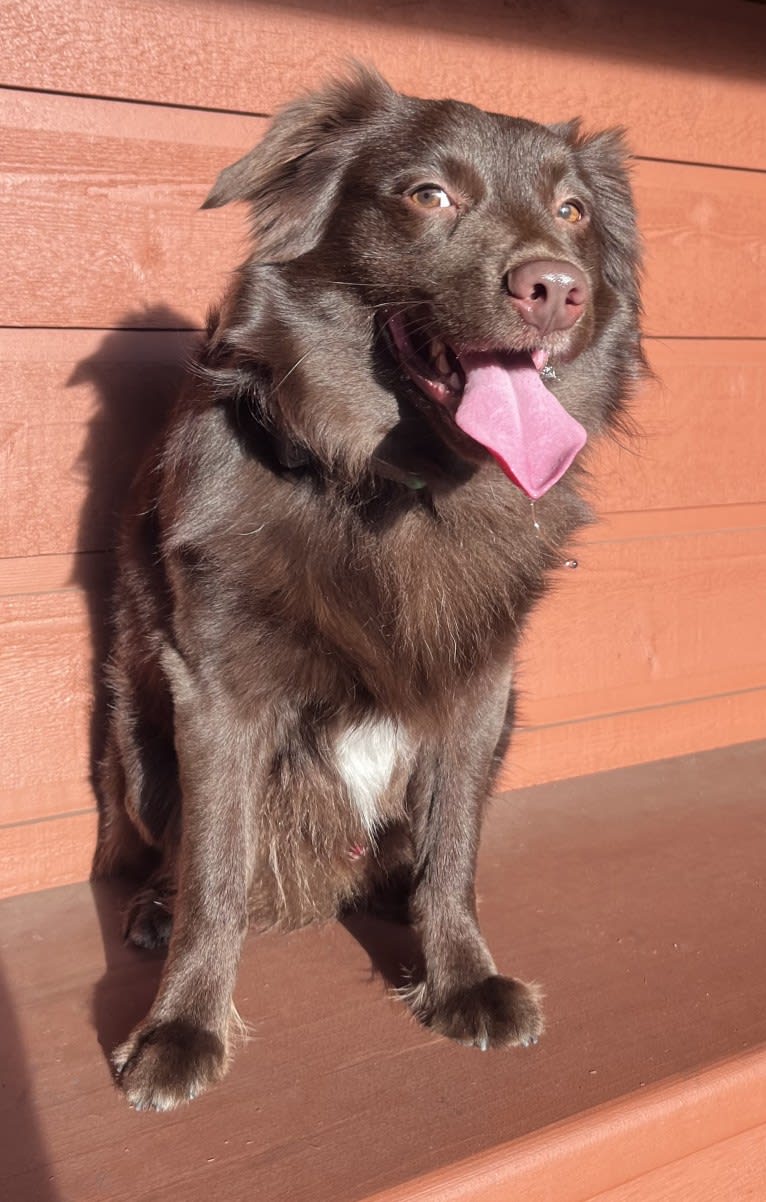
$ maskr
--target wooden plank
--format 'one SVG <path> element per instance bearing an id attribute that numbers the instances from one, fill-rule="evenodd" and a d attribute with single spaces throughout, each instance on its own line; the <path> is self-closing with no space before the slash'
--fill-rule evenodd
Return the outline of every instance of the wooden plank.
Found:
<path id="1" fill-rule="evenodd" d="M 692 1197 L 698 1202 L 737 1202 L 742 1199 L 754 1202 L 766 1192 L 766 1125 L 761 1125 L 729 1139 L 677 1160 L 596 1197 L 589 1202 L 687 1202 Z"/>
<path id="2" fill-rule="evenodd" d="M 766 529 L 702 533 L 595 544 L 580 552 L 578 572 L 562 571 L 560 579 L 533 616 L 522 650 L 518 679 L 524 722 L 537 727 L 759 688 L 766 682 L 766 640 L 762 620 L 762 599 L 766 582 Z M 102 628 L 109 565 L 88 565 L 92 587 L 82 595 L 77 589 L 10 595 L 1 602 L 8 733 L 17 730 L 20 743 L 38 708 L 45 709 L 51 722 L 61 726 L 64 745 L 69 745 L 72 729 L 81 729 L 68 708 L 66 721 L 43 703 L 48 688 L 64 680 L 50 673 L 65 672 L 67 705 L 86 713 L 89 684 L 87 665 L 91 622 L 96 633 Z M 25 769 L 21 751 L 16 776 L 7 757 L 5 768 L 20 785 Z M 13 698 L 13 680 L 25 679 L 25 696 Z M 50 746 L 51 730 L 40 731 L 43 746 Z"/>
<path id="3" fill-rule="evenodd" d="M 766 727 L 766 688 L 746 693 L 698 700 L 534 729 L 520 729 L 516 734 L 497 783 L 498 792 L 540 786 L 550 782 L 573 780 L 587 774 L 647 764 L 659 757 L 699 753 L 763 738 Z M 90 781 L 72 778 L 40 784 L 24 784 L 12 794 L 3 789 L 0 794 L 0 898 L 85 880 L 88 876 L 95 841 L 96 809 Z M 81 763 L 60 765 L 61 773 L 87 769 L 87 749 L 82 741 L 77 749 Z M 18 814 L 27 815 L 27 820 L 13 821 Z"/>
<path id="4" fill-rule="evenodd" d="M 646 347 L 654 378 L 630 404 L 637 434 L 602 440 L 594 447 L 588 466 L 592 474 L 591 498 L 600 514 L 687 509 L 758 504 L 766 501 L 766 480 L 759 466 L 763 433 L 763 414 L 766 409 L 766 341 L 697 339 L 672 341 L 650 340 Z"/>
<path id="5" fill-rule="evenodd" d="M 113 552 L 90 552 L 86 553 L 60 555 L 52 554 L 10 558 L 0 558 L 0 597 L 56 592 L 69 588 L 75 583 L 89 595 L 93 592 L 105 593 L 110 586 L 113 569 Z"/>
<path id="6" fill-rule="evenodd" d="M 89 876 L 96 834 L 96 818 L 95 809 L 84 813 L 68 814 L 48 820 L 4 826 L 0 826 L 0 897 L 7 897 L 85 880 Z"/>
<path id="7" fill-rule="evenodd" d="M 229 272 L 243 256 L 246 217 L 241 205 L 212 214 L 198 209 L 217 171 L 257 140 L 265 124 L 254 119 L 66 97 L 4 92 L 0 167 L 9 181 L 0 203 L 0 324 L 9 326 L 164 327 L 199 325 L 209 304 L 218 298 Z M 766 251 L 760 234 L 766 203 L 766 174 L 651 162 L 636 163 L 635 186 L 647 247 L 646 309 L 648 331 L 662 337 L 761 337 Z M 731 280 L 744 303 L 731 304 Z"/>
<path id="8" fill-rule="evenodd" d="M 628 512 L 603 515 L 596 524 L 587 528 L 582 535 L 582 542 L 587 545 L 600 542 L 639 539 L 670 535 L 756 529 L 766 526 L 766 504 L 748 504 L 724 506 L 713 505 L 691 508 Z"/>
<path id="9" fill-rule="evenodd" d="M 104 650 L 104 606 L 102 596 L 88 598 L 73 588 L 53 593 L 7 598 L 0 603 L 0 726 L 4 751 L 0 760 L 0 822 L 25 822 L 75 808 L 93 807 L 93 796 L 89 785 L 93 698 Z"/>
<path id="10" fill-rule="evenodd" d="M 57 555 L 106 549 L 113 545 L 116 520 L 142 452 L 151 442 L 178 389 L 193 335 L 134 331 L 0 330 L 0 359 L 6 384 L 0 398 L 0 477 L 4 504 L 0 509 L 0 556 Z M 766 503 L 766 477 L 762 470 L 762 415 L 766 406 L 766 341 L 681 340 L 673 343 L 651 342 L 648 349 L 657 378 L 632 404 L 640 436 L 613 442 L 605 440 L 592 452 L 590 496 L 599 513 L 621 514 L 621 525 L 597 527 L 587 538 L 637 537 L 669 530 L 758 524 L 757 506 Z"/>
<path id="11" fill-rule="evenodd" d="M 523 719 L 526 704 L 522 704 L 522 725 L 513 739 L 497 783 L 498 790 L 521 788 L 637 764 L 646 764 L 657 758 L 694 753 L 763 738 L 766 731 L 766 687 L 745 692 L 694 699 L 684 702 L 597 716 L 579 721 L 568 721 L 532 729 L 525 726 Z"/>
<path id="12" fill-rule="evenodd" d="M 154 327 L 171 328 L 200 326 L 207 310 L 224 289 L 229 271 L 244 257 L 246 218 L 243 206 L 233 206 L 215 216 L 198 210 L 221 166 L 259 138 L 266 122 L 223 114 L 198 113 L 18 92 L 3 92 L 0 167 L 6 182 L 0 201 L 0 242 L 3 297 L 0 324 L 12 326 Z"/>
<path id="13" fill-rule="evenodd" d="M 98 550 L 114 545 L 116 527 L 127 491 L 142 455 L 158 431 L 179 388 L 193 336 L 188 333 L 117 331 L 96 334 L 86 331 L 22 331 L 0 330 L 0 357 L 7 385 L 0 397 L 0 470 L 3 504 L 0 508 L 0 556 L 50 555 Z M 71 578 L 80 579 L 84 561 L 76 556 L 71 563 Z M 57 565 L 59 580 L 64 574 L 63 565 Z"/>
<path id="14" fill-rule="evenodd" d="M 236 995 L 239 1009 L 256 1030 L 222 1085 L 175 1114 L 135 1115 L 113 1087 L 105 1056 L 148 1006 L 162 961 L 124 946 L 119 935 L 123 891 L 77 886 L 6 901 L 0 909 L 0 936 L 5 984 L 0 999 L 7 1051 L 0 1062 L 0 1126 L 7 1139 L 0 1165 L 0 1195 L 17 1202 L 205 1202 L 212 1194 L 229 1202 L 359 1202 L 393 1189 L 396 1202 L 471 1197 L 468 1186 L 483 1186 L 485 1202 L 578 1202 L 766 1123 L 763 930 L 764 744 L 521 792 L 491 806 L 479 864 L 480 913 L 490 946 L 500 967 L 545 983 L 548 1028 L 537 1049 L 483 1054 L 431 1036 L 408 1018 L 386 986 L 413 953 L 406 931 L 375 920 L 246 940 Z"/>
<path id="15" fill-rule="evenodd" d="M 407 93 L 451 95 L 494 109 L 548 121 L 583 113 L 592 126 L 627 124 L 637 151 L 650 156 L 763 168 L 766 158 L 766 138 L 759 114 L 762 106 L 764 18 L 757 6 L 733 0 L 723 6 L 713 0 L 666 5 L 655 0 L 636 6 L 590 0 L 585 20 L 580 5 L 542 5 L 523 0 L 487 0 L 479 6 L 433 0 L 382 6 L 375 0 L 328 0 L 298 5 L 249 4 L 242 1 L 212 6 L 203 0 L 106 1 L 94 21 L 90 0 L 5 0 L 0 38 L 0 77 L 6 85 L 264 113 L 316 82 L 351 55 L 374 63 Z"/>
<path id="16" fill-rule="evenodd" d="M 756 530 L 766 527 L 766 504 L 755 504 L 647 511 L 607 515 L 582 533 L 580 543 L 585 546 L 601 543 L 682 535 Z M 59 591 L 75 583 L 89 593 L 107 588 L 113 572 L 113 551 L 99 551 L 0 558 L 0 598 L 12 596 Z"/>
<path id="17" fill-rule="evenodd" d="M 766 685 L 766 648 L 762 599 L 766 590 L 766 528 L 595 544 L 584 550 L 577 573 L 563 572 L 559 588 L 546 598 L 533 620 L 524 646 L 518 678 L 521 722 L 533 730 L 514 741 L 507 780 L 533 782 L 759 737 L 766 731 L 762 691 Z M 0 822 L 30 819 L 89 804 L 92 694 L 104 651 L 104 589 L 98 578 L 109 578 L 106 563 L 100 571 L 90 564 L 90 590 L 69 589 L 8 596 L 0 602 L 0 725 L 4 733 L 4 754 L 0 763 Z"/>
<path id="18" fill-rule="evenodd" d="M 766 242 L 762 235 L 759 216 L 766 202 L 766 172 L 744 172 L 662 163 L 635 164 L 635 193 L 646 250 L 646 276 L 644 294 L 647 333 L 658 336 L 763 337 L 762 313 L 766 304 Z M 742 305 L 732 304 L 731 290 L 734 280 L 737 295 L 747 299 Z M 753 304 L 758 316 L 744 313 Z"/>
<path id="19" fill-rule="evenodd" d="M 766 1055 L 761 1051 L 709 1069 L 691 1079 L 671 1082 L 553 1126 L 529 1137 L 369 1197 L 365 1202 L 506 1202 L 507 1198 L 522 1197 L 527 1202 L 690 1202 L 743 1202 L 760 1198 L 766 1188 L 766 1123 L 741 1131 L 755 1116 L 762 1117 L 766 1076 Z M 605 1182 L 618 1183 L 603 1190 Z M 588 1192 L 596 1185 L 598 1195 Z"/>
<path id="20" fill-rule="evenodd" d="M 542 725 L 760 687 L 766 683 L 766 629 L 763 618 L 766 589 L 766 528 L 740 531 L 724 531 L 594 544 L 578 552 L 578 570 L 560 572 L 560 579 L 534 612 L 521 651 L 522 667 L 519 673 L 525 719 L 532 725 Z"/>

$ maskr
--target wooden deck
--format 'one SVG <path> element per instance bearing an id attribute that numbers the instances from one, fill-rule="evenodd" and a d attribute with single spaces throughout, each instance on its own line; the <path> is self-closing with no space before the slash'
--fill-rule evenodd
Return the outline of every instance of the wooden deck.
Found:
<path id="1" fill-rule="evenodd" d="M 225 1082 L 188 1108 L 168 1115 L 133 1114 L 112 1085 L 105 1055 L 149 1005 L 161 962 L 119 942 L 119 889 L 76 885 L 11 899 L 0 904 L 0 1197 L 7 1202 L 351 1202 L 369 1198 L 543 1202 L 729 1202 L 766 1197 L 766 982 L 763 948 L 766 925 L 766 743 L 760 742 L 519 791 L 496 799 L 483 839 L 479 888 L 483 924 L 500 967 L 545 983 L 549 1028 L 537 1049 L 483 1055 L 433 1037 L 416 1025 L 386 990 L 413 952 L 407 930 L 372 920 L 247 941 L 236 1001 L 254 1031 Z"/>

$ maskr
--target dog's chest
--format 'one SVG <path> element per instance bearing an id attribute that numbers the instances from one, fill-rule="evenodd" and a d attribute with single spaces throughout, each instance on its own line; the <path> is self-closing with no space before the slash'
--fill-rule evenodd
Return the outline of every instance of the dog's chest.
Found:
<path id="1" fill-rule="evenodd" d="M 390 719 L 372 717 L 361 723 L 343 728 L 334 740 L 333 753 L 336 768 L 346 788 L 349 797 L 366 831 L 372 835 L 384 816 L 384 802 L 394 783 L 406 772 L 413 753 L 412 741 L 406 730 Z"/>

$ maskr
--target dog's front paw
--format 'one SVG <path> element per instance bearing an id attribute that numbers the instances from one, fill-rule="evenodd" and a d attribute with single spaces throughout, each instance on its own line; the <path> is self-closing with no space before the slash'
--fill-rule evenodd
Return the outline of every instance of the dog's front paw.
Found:
<path id="1" fill-rule="evenodd" d="M 129 1039 L 115 1050 L 112 1057 L 118 1083 L 135 1109 L 169 1110 L 190 1101 L 223 1076 L 226 1068 L 226 1050 L 223 1040 L 213 1032 L 181 1020 L 155 1023 L 147 1022 L 138 1026 Z"/>
<path id="2" fill-rule="evenodd" d="M 486 1050 L 490 1047 L 527 1046 L 537 1043 L 544 1026 L 540 1001 L 541 994 L 538 987 L 497 975 L 491 975 L 476 983 L 453 990 L 442 997 L 431 997 L 427 982 L 413 990 L 409 1000 L 419 1019 L 430 1028 L 459 1042 Z"/>

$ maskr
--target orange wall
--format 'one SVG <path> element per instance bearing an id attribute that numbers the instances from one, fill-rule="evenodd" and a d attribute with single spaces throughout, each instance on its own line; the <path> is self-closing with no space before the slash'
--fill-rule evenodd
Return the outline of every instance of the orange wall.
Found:
<path id="1" fill-rule="evenodd" d="M 523 723 L 503 783 L 527 784 L 766 735 L 766 506 L 764 365 L 766 186 L 762 70 L 764 8 L 741 1 L 633 5 L 600 0 L 579 4 L 415 0 L 408 5 L 312 0 L 299 6 L 199 0 L 6 0 L 0 18 L 0 355 L 4 385 L 0 398 L 0 895 L 85 877 L 94 831 L 93 797 L 88 781 L 93 648 L 103 646 L 104 595 L 119 499 L 143 438 L 173 391 L 188 336 L 243 251 L 244 213 L 197 211 L 216 172 L 257 139 L 272 108 L 352 54 L 375 63 L 396 86 L 423 95 L 450 95 L 543 120 L 583 114 L 589 127 L 625 123 L 636 154 L 635 185 L 647 247 L 646 319 L 649 357 L 659 377 L 635 404 L 643 435 L 625 448 L 601 447 L 592 495 L 604 521 L 577 547 L 578 571 L 565 572 L 529 627 L 521 674 Z"/>

